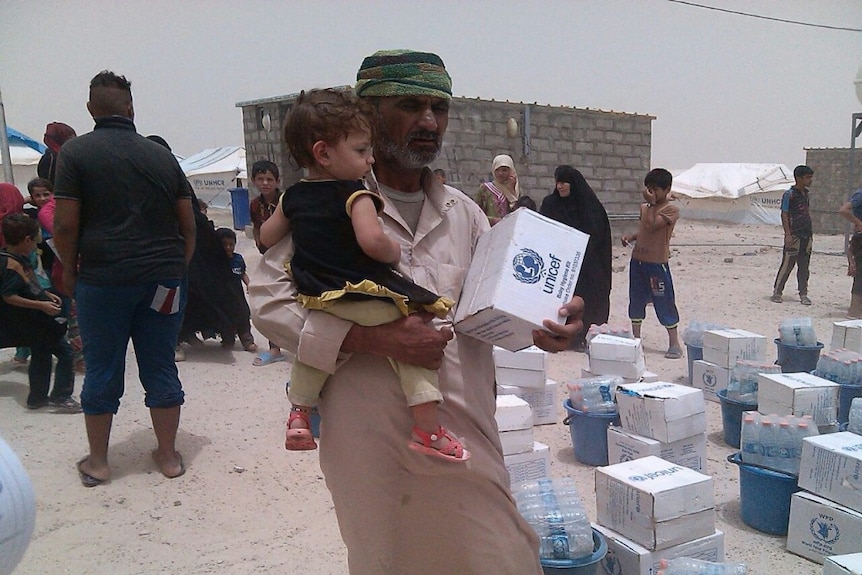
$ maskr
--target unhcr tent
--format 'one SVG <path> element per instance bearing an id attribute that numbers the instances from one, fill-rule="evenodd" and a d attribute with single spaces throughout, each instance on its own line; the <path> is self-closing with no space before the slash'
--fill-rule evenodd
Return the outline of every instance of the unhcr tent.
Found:
<path id="1" fill-rule="evenodd" d="M 26 186 L 29 181 L 37 176 L 37 165 L 46 148 L 43 144 L 7 126 L 7 136 L 9 145 L 14 183 L 26 197 Z M 0 176 L 2 176 L 2 157 L 0 157 Z"/>
<path id="2" fill-rule="evenodd" d="M 780 206 L 782 194 L 794 183 L 792 170 L 782 164 L 708 163 L 700 163 L 674 176 L 672 191 L 679 201 L 681 217 L 699 220 L 715 220 L 733 223 L 764 223 L 781 225 Z"/>
<path id="3" fill-rule="evenodd" d="M 215 207 L 228 207 L 230 203 L 229 189 L 242 186 L 247 179 L 246 166 L 246 156 L 244 147 L 229 146 L 216 148 L 206 149 L 186 158 L 179 162 L 182 169 L 200 199 Z"/>

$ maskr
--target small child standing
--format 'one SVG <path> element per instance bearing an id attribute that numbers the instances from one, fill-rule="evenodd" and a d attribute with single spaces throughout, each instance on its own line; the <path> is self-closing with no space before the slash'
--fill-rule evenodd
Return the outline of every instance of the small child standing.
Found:
<path id="1" fill-rule="evenodd" d="M 672 359 L 682 359 L 682 351 L 678 336 L 679 315 L 675 302 L 675 294 L 670 269 L 668 264 L 670 251 L 669 245 L 675 224 L 679 217 L 679 208 L 669 203 L 669 196 L 672 185 L 672 174 L 663 168 L 655 168 L 645 176 L 643 197 L 647 202 L 640 205 L 639 232 L 622 236 L 623 247 L 634 243 L 630 266 L 629 305 L 628 313 L 632 324 L 633 335 L 638 339 L 641 335 L 641 327 L 646 315 L 646 307 L 649 302 L 653 303 L 657 317 L 668 332 L 669 343 L 665 358 Z"/>
<path id="2" fill-rule="evenodd" d="M 329 90 L 302 92 L 289 113 L 284 128 L 285 142 L 298 165 L 307 170 L 307 178 L 290 187 L 281 198 L 280 207 L 262 227 L 261 242 L 270 246 L 291 232 L 296 252 L 286 265 L 299 291 L 297 299 L 306 309 L 319 309 L 364 326 L 381 325 L 401 318 L 415 311 L 426 310 L 442 318 L 446 318 L 455 302 L 418 286 L 394 269 L 401 257 L 401 245 L 386 235 L 377 215 L 384 209 L 381 196 L 365 188 L 361 179 L 368 174 L 374 161 L 372 154 L 372 109 L 350 91 Z M 436 372 L 389 359 L 399 377 L 414 423 L 409 447 L 422 454 L 457 462 L 465 461 L 471 456 L 462 443 L 439 424 L 436 405 L 443 401 Z M 310 415 L 329 374 L 294 360 L 288 397 L 292 405 L 288 421 L 285 446 L 289 450 L 309 450 L 317 447 L 310 430 Z"/>
<path id="3" fill-rule="evenodd" d="M 235 251 L 237 238 L 235 232 L 229 228 L 224 227 L 216 229 L 216 235 L 221 241 L 230 263 L 231 269 L 239 289 L 235 290 L 239 298 L 245 299 L 243 292 L 242 285 L 248 286 L 250 282 L 244 257 Z M 251 333 L 250 316 L 250 311 L 246 302 L 243 317 L 238 325 L 232 326 L 232 332 L 222 333 L 222 346 L 228 348 L 233 346 L 237 335 L 244 350 L 253 353 L 257 351 L 257 346 Z"/>
<path id="4" fill-rule="evenodd" d="M 280 178 L 278 166 L 274 162 L 267 160 L 258 160 L 252 166 L 252 182 L 261 194 L 250 202 L 250 213 L 253 230 L 254 241 L 260 253 L 264 254 L 269 246 L 264 244 L 260 241 L 261 227 L 276 211 L 281 193 L 279 186 Z M 278 345 L 269 340 L 268 349 L 259 354 L 253 361 L 253 366 L 263 366 L 282 361 L 286 359 Z"/>
<path id="5" fill-rule="evenodd" d="M 0 295 L 3 301 L 4 331 L 9 339 L 29 345 L 32 354 L 28 371 L 30 390 L 27 400 L 27 408 L 35 410 L 50 405 L 58 412 L 77 413 L 81 411 L 80 404 L 72 398 L 74 385 L 73 350 L 66 337 L 64 323 L 58 323 L 54 320 L 61 312 L 61 297 L 47 291 L 38 283 L 30 261 L 30 255 L 35 250 L 39 227 L 36 221 L 23 213 L 12 213 L 3 218 L 1 231 L 7 247 L 0 252 Z M 49 391 L 52 367 L 52 355 L 57 358 L 53 389 Z"/>

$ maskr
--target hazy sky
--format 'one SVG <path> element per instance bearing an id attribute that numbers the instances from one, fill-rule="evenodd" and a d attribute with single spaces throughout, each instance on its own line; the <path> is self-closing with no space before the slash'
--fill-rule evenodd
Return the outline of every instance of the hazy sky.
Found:
<path id="1" fill-rule="evenodd" d="M 123 74 L 132 82 L 138 132 L 162 134 L 180 155 L 189 155 L 209 146 L 242 145 L 241 113 L 236 102 L 292 93 L 304 88 L 352 84 L 363 57 L 379 49 L 412 48 L 438 52 L 452 75 L 454 95 L 628 112 L 653 115 L 652 164 L 677 169 L 699 162 L 778 162 L 792 166 L 804 160 L 804 148 L 849 147 L 851 114 L 862 109 L 852 84 L 862 64 L 862 33 L 801 26 L 734 15 L 663 0 L 471 1 L 355 0 L 333 1 L 75 0 L 55 1 L 1 0 L 0 83 L 7 124 L 41 141 L 46 122 L 64 121 L 83 134 L 93 127 L 85 107 L 89 79 L 103 68 Z M 862 0 L 696 0 L 710 6 L 832 26 L 862 29 Z"/>

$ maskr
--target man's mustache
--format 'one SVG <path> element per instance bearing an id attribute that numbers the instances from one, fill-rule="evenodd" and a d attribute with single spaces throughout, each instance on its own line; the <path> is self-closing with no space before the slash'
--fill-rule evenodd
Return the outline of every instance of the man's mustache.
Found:
<path id="1" fill-rule="evenodd" d="M 426 140 L 433 140 L 438 143 L 440 142 L 440 134 L 434 131 L 426 130 L 418 130 L 408 134 L 407 139 L 408 144 L 417 139 Z"/>

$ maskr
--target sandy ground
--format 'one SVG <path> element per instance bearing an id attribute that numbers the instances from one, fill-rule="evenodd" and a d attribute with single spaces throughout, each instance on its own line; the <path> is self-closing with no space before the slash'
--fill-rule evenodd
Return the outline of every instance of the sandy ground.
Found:
<path id="1" fill-rule="evenodd" d="M 137 375 L 133 349 L 128 355 L 126 396 L 114 424 L 110 455 L 114 477 L 109 484 L 88 490 L 81 486 L 73 463 L 87 452 L 82 416 L 25 410 L 27 373 L 10 365 L 12 350 L 0 350 L 0 434 L 18 454 L 31 478 L 37 498 L 36 529 L 27 553 L 15 573 L 19 575 L 70 574 L 236 573 L 332 575 L 346 573 L 346 555 L 315 453 L 289 454 L 283 449 L 283 429 L 286 412 L 284 386 L 289 370 L 288 362 L 253 368 L 253 355 L 241 350 L 225 351 L 211 339 L 204 348 L 189 349 L 187 361 L 177 365 L 187 394 L 177 443 L 189 472 L 171 481 L 159 474 L 149 455 L 155 444 Z M 829 341 L 832 322 L 843 318 L 851 283 L 842 254 L 843 236 L 815 237 L 810 296 L 815 305 L 803 308 L 794 297 L 796 278 L 792 278 L 783 305 L 770 303 L 772 281 L 780 260 L 780 228 L 768 226 L 737 226 L 681 221 L 673 239 L 672 265 L 683 326 L 694 319 L 718 321 L 775 338 L 781 318 L 811 316 L 821 340 Z M 726 559 L 747 562 L 752 574 L 819 574 L 822 567 L 785 551 L 783 537 L 766 536 L 743 525 L 739 516 L 738 469 L 725 460 L 734 450 L 722 443 L 720 406 L 708 402 L 709 431 L 707 472 L 715 478 L 716 526 L 726 533 Z M 594 469 L 574 461 L 568 428 L 560 423 L 535 428 L 535 439 L 551 446 L 553 476 L 576 476 L 590 513 L 595 520 Z M 667 381 L 681 382 L 687 373 L 686 360 L 665 360 L 666 334 L 654 317 L 648 317 L 643 333 L 648 369 Z M 616 248 L 611 324 L 626 324 L 628 249 Z M 549 377 L 561 381 L 578 376 L 587 359 L 582 354 L 568 352 L 551 357 Z M 251 241 L 241 236 L 238 249 L 253 267 L 259 259 Z M 229 213 L 209 214 L 225 226 L 230 220 Z M 776 358 L 775 345 L 769 344 L 769 360 Z"/>

